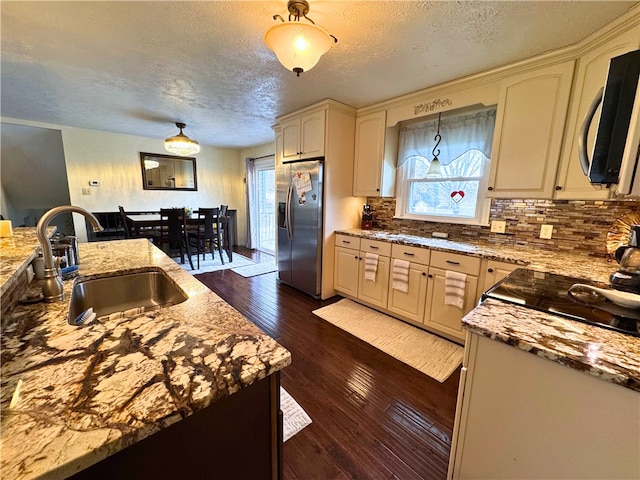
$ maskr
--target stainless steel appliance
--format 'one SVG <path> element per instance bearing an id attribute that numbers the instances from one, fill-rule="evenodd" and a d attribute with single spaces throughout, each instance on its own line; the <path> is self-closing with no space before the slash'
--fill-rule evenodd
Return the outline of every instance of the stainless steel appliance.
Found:
<path id="1" fill-rule="evenodd" d="M 618 184 L 617 191 L 623 194 L 640 194 L 640 174 L 638 167 L 638 158 L 640 138 L 640 90 L 639 78 L 640 72 L 640 49 L 611 59 L 605 85 L 598 93 L 587 113 L 581 128 L 578 139 L 579 157 L 584 174 L 589 177 L 590 182 L 596 184 Z M 587 140 L 589 128 L 597 109 L 602 101 L 602 108 L 594 145 L 592 159 L 589 160 L 587 152 Z"/>
<path id="2" fill-rule="evenodd" d="M 580 293 L 568 292 L 576 284 L 584 284 L 606 289 L 612 289 L 607 284 L 555 274 L 540 272 L 519 268 L 503 279 L 482 295 L 482 299 L 491 298 L 515 304 L 524 307 L 553 314 L 627 334 L 640 337 L 640 310 L 618 305 L 597 294 L 587 290 Z"/>
<path id="3" fill-rule="evenodd" d="M 292 286 L 317 298 L 321 296 L 321 275 L 323 232 L 323 183 L 324 157 L 314 159 L 286 162 L 276 168 L 276 174 L 278 217 L 278 237 L 277 256 L 279 281 Z"/>
<path id="4" fill-rule="evenodd" d="M 630 236 L 628 245 L 619 247 L 615 252 L 615 256 L 621 268 L 610 277 L 611 285 L 615 288 L 624 291 L 640 294 L 640 225 L 632 225 L 630 231 Z"/>

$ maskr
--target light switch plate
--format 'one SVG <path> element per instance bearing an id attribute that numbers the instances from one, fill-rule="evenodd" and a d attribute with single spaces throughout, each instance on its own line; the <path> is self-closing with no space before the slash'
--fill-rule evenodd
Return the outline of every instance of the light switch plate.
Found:
<path id="1" fill-rule="evenodd" d="M 553 229 L 553 225 L 542 225 L 540 231 L 540 235 L 539 237 L 543 239 L 551 239 L 552 237 Z"/>
<path id="2" fill-rule="evenodd" d="M 505 233 L 506 229 L 506 221 L 492 221 L 491 224 L 491 232 L 496 233 Z"/>

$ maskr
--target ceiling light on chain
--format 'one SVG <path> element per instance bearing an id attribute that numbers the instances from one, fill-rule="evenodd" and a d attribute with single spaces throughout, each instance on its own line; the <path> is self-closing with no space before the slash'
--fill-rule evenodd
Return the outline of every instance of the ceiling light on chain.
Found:
<path id="1" fill-rule="evenodd" d="M 307 71 L 314 67 L 322 55 L 328 51 L 337 40 L 324 29 L 318 26 L 306 15 L 309 11 L 309 3 L 305 0 L 289 0 L 287 5 L 289 13 L 289 21 L 285 22 L 281 15 L 274 15 L 273 20 L 280 19 L 282 23 L 273 26 L 264 34 L 264 42 L 276 55 L 281 64 L 286 68 L 294 72 L 299 76 L 302 72 Z M 301 16 L 310 23 L 300 21 Z"/>
<path id="2" fill-rule="evenodd" d="M 437 148 L 441 141 L 440 128 L 441 112 L 438 115 L 438 120 L 437 133 L 434 138 L 435 142 L 436 142 L 432 151 L 433 159 L 430 164 L 429 168 L 426 174 L 428 176 L 441 176 L 441 166 L 438 157 L 441 151 Z"/>
<path id="3" fill-rule="evenodd" d="M 200 146 L 196 140 L 190 138 L 183 134 L 182 130 L 186 127 L 186 124 L 177 122 L 176 125 L 180 130 L 178 134 L 165 140 L 164 146 L 167 151 L 181 156 L 188 156 L 200 152 Z"/>

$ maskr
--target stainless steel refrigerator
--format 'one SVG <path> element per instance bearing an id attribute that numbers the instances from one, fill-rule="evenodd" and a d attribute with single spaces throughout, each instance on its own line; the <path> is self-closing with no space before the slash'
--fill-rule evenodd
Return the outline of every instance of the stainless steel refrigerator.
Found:
<path id="1" fill-rule="evenodd" d="M 278 226 L 277 231 L 278 241 L 277 252 L 279 281 L 292 286 L 317 298 L 321 296 L 321 276 L 323 229 L 323 179 L 324 157 L 287 162 L 277 168 L 276 175 L 278 215 Z"/>

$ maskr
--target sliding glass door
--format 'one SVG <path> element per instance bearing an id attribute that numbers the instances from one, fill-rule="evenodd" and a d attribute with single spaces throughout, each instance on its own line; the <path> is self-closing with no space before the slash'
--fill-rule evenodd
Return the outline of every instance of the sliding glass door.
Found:
<path id="1" fill-rule="evenodd" d="M 261 251 L 271 254 L 275 254 L 275 233 L 276 229 L 275 220 L 275 171 L 273 158 L 254 161 L 255 175 L 255 189 L 254 193 L 255 205 L 253 209 L 255 213 L 257 234 L 257 243 L 256 248 Z"/>

